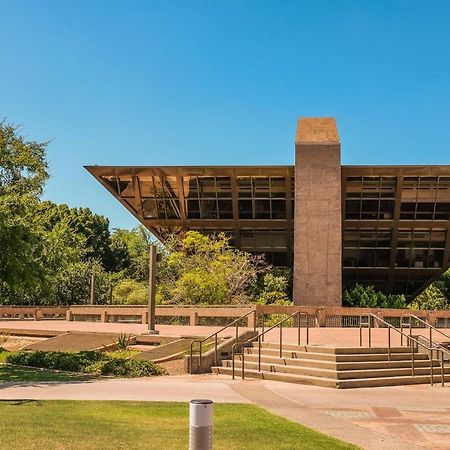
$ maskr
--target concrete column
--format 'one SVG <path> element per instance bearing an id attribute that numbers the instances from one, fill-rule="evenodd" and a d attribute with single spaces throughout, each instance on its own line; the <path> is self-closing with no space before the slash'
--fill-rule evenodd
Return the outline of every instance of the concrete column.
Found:
<path id="1" fill-rule="evenodd" d="M 198 313 L 196 312 L 191 312 L 190 315 L 190 326 L 197 326 L 198 324 Z"/>
<path id="2" fill-rule="evenodd" d="M 305 118 L 298 121 L 295 149 L 295 189 L 294 276 L 294 305 L 341 306 L 342 284 L 342 234 L 340 142 L 335 120 L 334 118 Z"/>

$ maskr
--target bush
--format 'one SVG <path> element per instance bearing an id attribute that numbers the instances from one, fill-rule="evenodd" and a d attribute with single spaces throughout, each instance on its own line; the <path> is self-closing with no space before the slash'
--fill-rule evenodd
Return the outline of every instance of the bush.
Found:
<path id="1" fill-rule="evenodd" d="M 149 361 L 120 358 L 111 358 L 110 360 L 103 363 L 99 369 L 101 375 L 107 375 L 123 377 L 139 377 L 155 375 L 161 375 L 165 373 L 164 369 Z"/>
<path id="2" fill-rule="evenodd" d="M 164 369 L 149 361 L 133 360 L 122 357 L 116 357 L 103 353 L 95 351 L 85 351 L 76 353 L 45 351 L 37 351 L 31 352 L 21 351 L 16 353 L 12 353 L 7 356 L 6 362 L 11 364 L 49 369 L 105 375 L 109 375 L 127 377 L 137 377 L 155 375 L 160 375 L 165 373 Z"/>
<path id="3" fill-rule="evenodd" d="M 390 308 L 403 309 L 407 308 L 407 303 L 405 297 L 402 295 L 386 295 L 379 291 L 375 291 L 374 286 L 364 286 L 356 283 L 356 286 L 352 289 L 345 291 L 343 297 L 343 305 L 349 307 L 385 308 Z"/>

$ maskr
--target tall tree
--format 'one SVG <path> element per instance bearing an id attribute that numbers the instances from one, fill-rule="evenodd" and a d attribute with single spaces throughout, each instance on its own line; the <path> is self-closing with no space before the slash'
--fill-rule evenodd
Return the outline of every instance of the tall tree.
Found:
<path id="1" fill-rule="evenodd" d="M 47 143 L 40 143 L 33 141 L 28 141 L 20 135 L 17 127 L 1 122 L 0 127 L 0 274 L 0 294 L 17 292 L 25 288 L 33 289 L 43 275 L 43 267 L 40 258 L 43 245 L 39 225 L 35 219 L 35 215 L 39 197 L 43 193 L 44 184 L 48 177 L 47 166 L 45 155 Z"/>

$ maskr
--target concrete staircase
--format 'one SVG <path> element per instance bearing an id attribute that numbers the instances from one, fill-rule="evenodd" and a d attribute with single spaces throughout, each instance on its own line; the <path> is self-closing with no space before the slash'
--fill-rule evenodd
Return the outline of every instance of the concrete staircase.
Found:
<path id="1" fill-rule="evenodd" d="M 245 347 L 245 355 L 244 374 L 246 378 L 252 378 L 322 386 L 326 387 L 341 388 L 372 387 L 430 383 L 430 362 L 428 354 L 415 352 L 414 356 L 415 376 L 412 375 L 412 357 L 410 347 L 391 347 L 391 361 L 388 360 L 388 349 L 386 348 L 306 346 L 284 344 L 281 358 L 278 344 L 272 343 L 263 343 L 261 351 L 261 371 L 258 371 L 258 346 Z M 212 368 L 213 373 L 232 375 L 232 360 L 222 360 L 222 366 Z M 441 370 L 439 361 L 432 361 L 433 369 L 433 381 L 441 384 Z M 235 357 L 235 377 L 242 378 L 242 355 L 238 353 Z M 450 382 L 450 367 L 445 367 L 445 381 Z"/>

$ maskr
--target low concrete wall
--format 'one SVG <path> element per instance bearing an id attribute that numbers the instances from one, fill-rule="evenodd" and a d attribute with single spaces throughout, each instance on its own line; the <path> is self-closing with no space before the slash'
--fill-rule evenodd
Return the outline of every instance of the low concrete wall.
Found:
<path id="1" fill-rule="evenodd" d="M 0 306 L 0 319 L 5 319 L 9 320 L 13 319 L 20 320 L 30 319 L 37 320 L 53 319 L 60 318 L 66 316 L 67 311 L 69 307 L 61 307 L 57 306 L 53 307 L 29 306 L 11 306 Z"/>
<path id="2" fill-rule="evenodd" d="M 256 305 L 248 305 L 250 306 L 230 307 L 225 307 L 165 306 L 159 306 L 155 308 L 155 313 L 156 317 L 189 317 L 189 325 L 194 326 L 199 325 L 199 317 L 220 318 L 238 318 L 251 311 L 256 309 Z M 102 305 L 84 306 L 71 306 L 67 311 L 66 320 L 76 320 L 80 316 L 91 316 L 102 322 L 116 321 L 120 317 L 140 317 L 140 323 L 148 323 L 148 315 L 147 306 L 118 306 Z M 247 319 L 247 327 L 254 327 L 254 315 L 249 315 Z"/>
<path id="3" fill-rule="evenodd" d="M 417 311 L 405 309 L 357 308 L 314 306 L 280 306 L 251 304 L 253 305 L 222 306 L 156 306 L 156 317 L 188 317 L 190 326 L 199 325 L 199 318 L 238 318 L 251 311 L 255 311 L 259 317 L 263 315 L 290 314 L 299 311 L 307 313 L 309 317 L 308 323 L 310 327 L 346 327 L 359 326 L 359 318 L 370 313 L 374 314 L 385 320 L 399 323 L 401 317 L 407 314 L 413 314 L 435 326 L 445 328 L 450 326 L 450 311 L 431 311 L 423 310 Z M 147 306 L 143 305 L 128 306 L 118 305 L 76 305 L 69 307 L 6 306 L 0 306 L 0 319 L 7 320 L 19 320 L 30 319 L 34 320 L 57 319 L 65 316 L 66 320 L 78 320 L 82 317 L 102 322 L 113 322 L 123 318 L 136 319 L 141 323 L 148 323 L 148 315 Z M 248 328 L 254 327 L 254 315 L 250 314 L 246 319 Z"/>
<path id="4" fill-rule="evenodd" d="M 201 373 L 206 373 L 211 371 L 211 367 L 215 365 L 215 349 L 213 348 L 202 355 L 201 364 L 200 363 L 200 359 L 198 355 L 194 355 L 191 361 L 190 355 L 186 356 L 184 361 L 185 371 L 196 374 Z M 239 335 L 237 339 L 234 337 L 228 339 L 218 345 L 218 357 L 217 364 L 220 365 L 223 359 L 228 359 L 231 355 L 233 344 L 237 342 L 244 342 L 251 338 L 256 336 L 257 332 L 249 330 L 250 331 L 245 331 Z M 198 348 L 194 346 L 194 350 Z"/>

